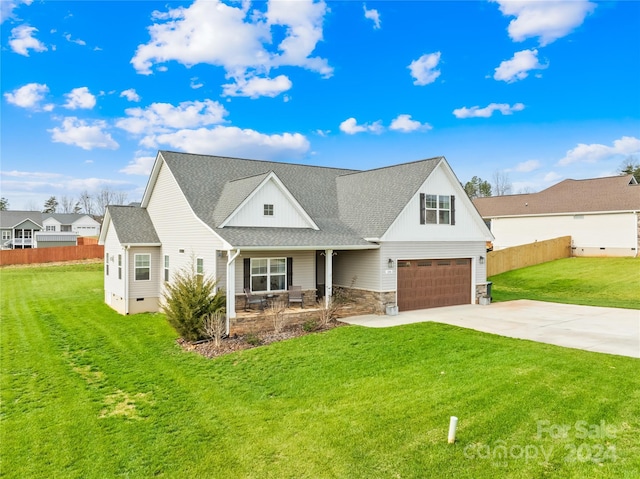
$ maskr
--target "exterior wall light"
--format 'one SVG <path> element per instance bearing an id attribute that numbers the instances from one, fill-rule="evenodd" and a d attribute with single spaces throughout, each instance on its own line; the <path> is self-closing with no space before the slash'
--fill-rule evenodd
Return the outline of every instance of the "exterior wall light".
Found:
<path id="1" fill-rule="evenodd" d="M 484 264 L 485 262 L 485 258 L 484 256 L 480 256 L 479 258 L 479 262 L 480 264 Z"/>
<path id="2" fill-rule="evenodd" d="M 388 268 L 391 269 L 393 268 L 394 264 L 394 263 L 393 259 L 389 258 L 388 261 Z"/>

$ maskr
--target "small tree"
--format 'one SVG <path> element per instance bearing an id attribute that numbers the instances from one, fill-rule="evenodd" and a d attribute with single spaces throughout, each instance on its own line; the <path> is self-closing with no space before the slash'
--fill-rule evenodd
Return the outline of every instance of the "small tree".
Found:
<path id="1" fill-rule="evenodd" d="M 225 313 L 226 297 L 220 290 L 216 291 L 216 281 L 212 278 L 197 274 L 195 264 L 192 260 L 192 264 L 179 271 L 174 275 L 173 280 L 166 285 L 166 289 L 163 295 L 164 302 L 163 311 L 166 315 L 169 322 L 186 341 L 196 341 L 205 337 L 204 321 L 207 316 L 216 313 Z"/>
<path id="2" fill-rule="evenodd" d="M 55 196 L 51 196 L 44 204 L 43 214 L 44 213 L 56 213 L 59 204 Z"/>
<path id="3" fill-rule="evenodd" d="M 1 198 L 0 199 L 0 211 L 4 211 L 8 210 L 9 206 L 9 202 L 7 198 L 3 197 Z"/>
<path id="4" fill-rule="evenodd" d="M 205 314 L 203 321 L 203 328 L 205 333 L 214 343 L 215 348 L 220 347 L 220 342 L 226 333 L 226 317 L 223 310 L 219 310 L 212 313 Z"/>

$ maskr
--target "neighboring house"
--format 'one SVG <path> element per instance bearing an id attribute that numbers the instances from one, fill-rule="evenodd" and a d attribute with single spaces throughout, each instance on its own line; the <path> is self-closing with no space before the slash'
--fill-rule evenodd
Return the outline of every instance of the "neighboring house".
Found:
<path id="1" fill-rule="evenodd" d="M 42 221 L 43 223 L 42 213 L 37 211 L 0 211 L 0 242 L 2 249 L 17 249 L 30 248 L 34 247 L 34 243 L 33 239 L 35 233 L 43 230 Z"/>
<path id="2" fill-rule="evenodd" d="M 43 213 L 43 225 L 46 232 L 73 232 L 80 236 L 99 236 L 100 230 L 100 223 L 88 215 L 72 213 L 68 214 L 54 213 Z"/>
<path id="3" fill-rule="evenodd" d="M 373 305 L 381 313 L 390 304 L 397 305 L 400 311 L 456 304 L 472 304 L 486 291 L 485 242 L 493 238 L 444 157 L 364 171 L 159 151 L 140 206 L 108 206 L 99 242 L 105 246 L 105 302 L 123 314 L 160 310 L 164 285 L 181 268 L 192 267 L 199 273 L 213 276 L 227 293 L 227 316 L 231 323 L 244 305 L 244 288 L 249 288 L 254 295 L 285 295 L 289 285 L 301 286 L 308 304 L 323 296 L 327 302 L 335 288 L 346 289 L 354 299 Z"/>
<path id="4" fill-rule="evenodd" d="M 78 236 L 98 236 L 100 231 L 100 224 L 88 215 L 82 214 L 56 214 L 42 213 L 38 211 L 13 211 L 9 210 L 0 212 L 0 244 L 3 249 L 14 249 L 76 245 Z"/>
<path id="5" fill-rule="evenodd" d="M 619 176 L 580 180 L 565 180 L 538 193 L 478 198 L 473 200 L 481 216 L 488 223 L 495 238 L 493 245 L 495 250 L 565 236 L 571 236 L 574 256 L 638 256 L 640 237 L 640 187 L 632 175 Z"/>

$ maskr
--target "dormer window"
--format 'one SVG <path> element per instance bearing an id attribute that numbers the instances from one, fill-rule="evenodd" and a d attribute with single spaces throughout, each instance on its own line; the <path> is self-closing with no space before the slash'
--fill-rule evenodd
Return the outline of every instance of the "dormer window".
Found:
<path id="1" fill-rule="evenodd" d="M 264 204 L 263 212 L 264 216 L 273 216 L 274 214 L 274 205 L 272 204 Z"/>

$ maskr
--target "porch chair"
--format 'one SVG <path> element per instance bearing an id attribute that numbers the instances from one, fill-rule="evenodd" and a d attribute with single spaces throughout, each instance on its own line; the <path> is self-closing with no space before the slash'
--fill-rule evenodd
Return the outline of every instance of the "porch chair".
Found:
<path id="1" fill-rule="evenodd" d="M 253 295 L 249 288 L 244 288 L 245 298 L 245 306 L 243 310 L 248 311 L 252 304 L 257 304 L 261 308 L 259 309 L 264 310 L 266 303 L 266 299 L 258 296 Z"/>
<path id="2" fill-rule="evenodd" d="M 289 286 L 288 291 L 288 299 L 289 307 L 293 303 L 300 303 L 301 309 L 304 308 L 303 293 L 301 290 L 301 286 Z"/>

